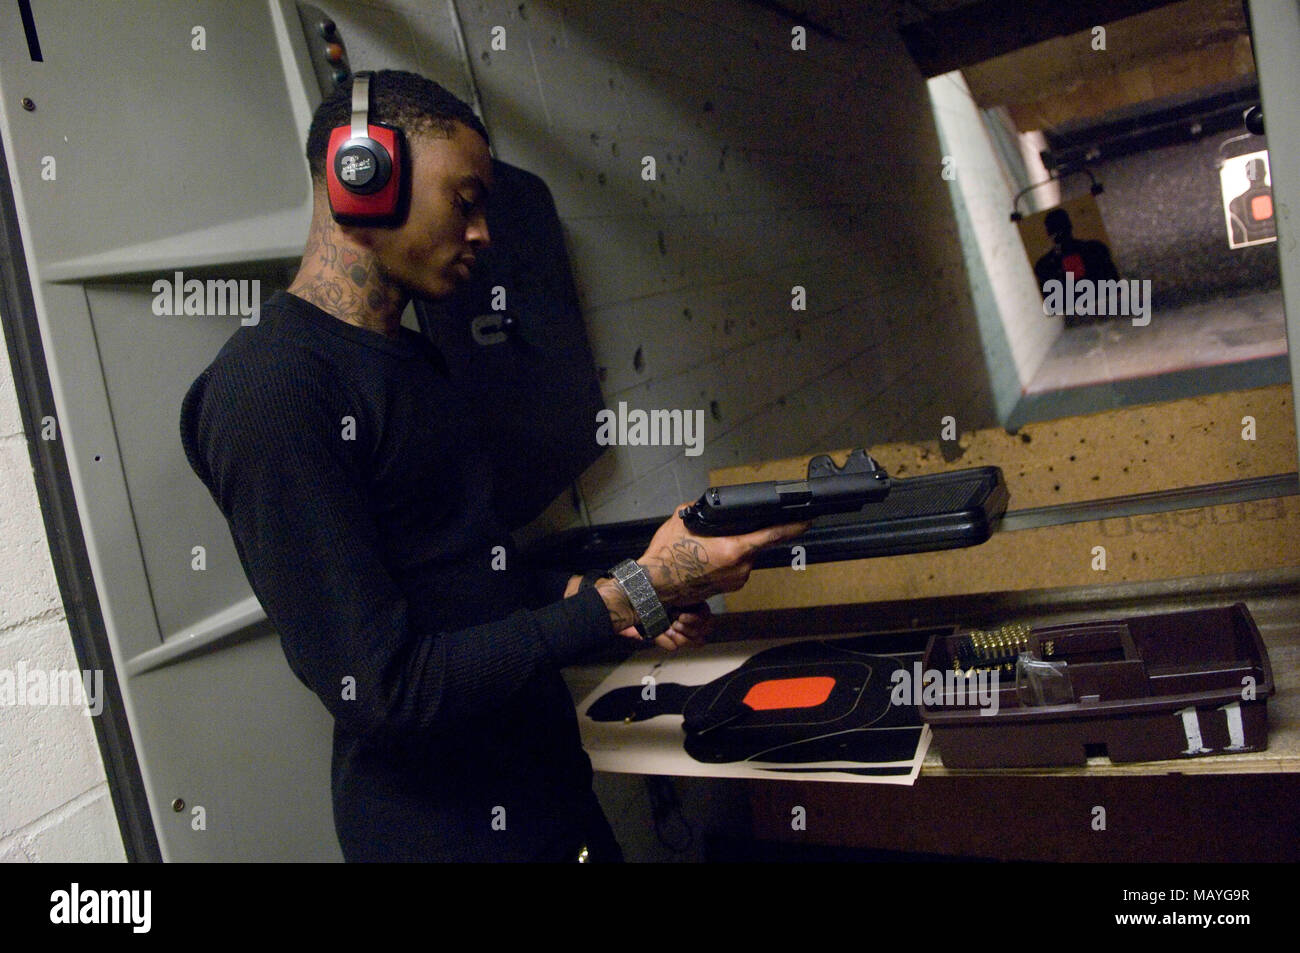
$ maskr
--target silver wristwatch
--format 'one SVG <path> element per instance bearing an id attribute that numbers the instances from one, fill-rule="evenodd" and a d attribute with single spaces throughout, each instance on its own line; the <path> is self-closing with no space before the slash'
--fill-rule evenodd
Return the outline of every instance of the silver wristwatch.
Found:
<path id="1" fill-rule="evenodd" d="M 635 560 L 627 559 L 614 566 L 609 573 L 627 597 L 637 618 L 636 628 L 643 641 L 649 642 L 668 629 L 670 624 L 668 615 L 654 588 L 644 570 Z"/>

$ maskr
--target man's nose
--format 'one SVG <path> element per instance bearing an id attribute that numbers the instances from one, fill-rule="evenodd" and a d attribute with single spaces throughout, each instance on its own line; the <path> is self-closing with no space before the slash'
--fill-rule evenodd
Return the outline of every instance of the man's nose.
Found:
<path id="1" fill-rule="evenodd" d="M 466 238 L 468 242 L 480 248 L 487 248 L 491 243 L 489 229 L 484 212 L 479 212 L 470 222 L 467 229 Z"/>

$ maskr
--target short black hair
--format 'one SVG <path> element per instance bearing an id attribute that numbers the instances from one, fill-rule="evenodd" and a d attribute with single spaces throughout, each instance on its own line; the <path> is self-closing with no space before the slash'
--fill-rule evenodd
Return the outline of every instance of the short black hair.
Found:
<path id="1" fill-rule="evenodd" d="M 448 139 L 454 132 L 454 123 L 460 122 L 480 135 L 490 144 L 486 129 L 469 105 L 439 84 L 417 74 L 404 71 L 382 70 L 372 74 L 370 119 L 400 128 L 408 137 L 413 133 L 431 133 Z M 331 131 L 350 122 L 353 79 L 349 77 L 317 107 L 307 136 L 306 155 L 313 180 L 325 181 L 325 161 Z"/>

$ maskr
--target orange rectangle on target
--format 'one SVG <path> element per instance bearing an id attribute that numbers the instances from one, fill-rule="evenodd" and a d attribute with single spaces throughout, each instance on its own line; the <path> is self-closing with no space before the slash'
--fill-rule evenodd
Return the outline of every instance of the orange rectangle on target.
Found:
<path id="1" fill-rule="evenodd" d="M 762 681 L 752 686 L 743 699 L 743 704 L 756 711 L 764 710 L 817 707 L 828 699 L 836 680 L 827 676 L 813 676 Z"/>

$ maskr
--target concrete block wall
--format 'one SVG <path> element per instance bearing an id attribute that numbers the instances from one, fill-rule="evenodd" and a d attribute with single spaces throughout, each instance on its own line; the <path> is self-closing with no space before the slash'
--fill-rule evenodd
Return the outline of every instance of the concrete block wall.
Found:
<path id="1" fill-rule="evenodd" d="M 897 439 L 937 437 L 940 417 L 953 413 L 963 430 L 993 423 L 991 395 L 926 86 L 886 17 L 885 4 L 862 6 L 878 25 L 863 43 L 840 42 L 810 31 L 806 51 L 791 50 L 791 21 L 740 0 L 665 0 L 613 6 L 591 0 L 466 0 L 458 6 L 485 116 L 498 156 L 547 180 L 564 224 L 607 407 L 704 410 L 704 452 L 689 457 L 681 447 L 613 447 L 582 477 L 580 488 L 593 523 L 658 515 L 703 491 L 711 468 Z M 806 288 L 807 310 L 791 310 L 792 287 Z M 656 180 L 642 178 L 645 156 L 655 160 Z M 506 48 L 493 50 L 494 29 Z"/>
<path id="2" fill-rule="evenodd" d="M 126 859 L 92 722 L 84 706 L 8 704 L 5 698 L 0 705 L 0 862 L 107 862 Z M 70 672 L 78 668 L 45 533 L 7 350 L 0 351 L 0 670 L 13 678 L 24 672 Z M 13 701 L 25 698 L 19 685 Z"/>

